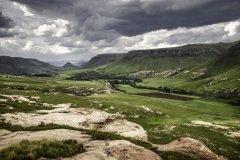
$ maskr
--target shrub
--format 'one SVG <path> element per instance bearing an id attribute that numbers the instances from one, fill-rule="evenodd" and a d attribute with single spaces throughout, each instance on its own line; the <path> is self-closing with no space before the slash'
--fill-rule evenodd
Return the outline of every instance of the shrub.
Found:
<path id="1" fill-rule="evenodd" d="M 17 144 L 13 145 L 1 151 L 0 152 L 0 159 L 7 160 L 34 160 L 38 159 L 42 157 L 47 158 L 54 158 L 69 157 L 79 153 L 83 153 L 84 151 L 83 145 L 74 140 L 54 141 L 43 140 L 41 141 L 32 141 L 24 140 Z"/>

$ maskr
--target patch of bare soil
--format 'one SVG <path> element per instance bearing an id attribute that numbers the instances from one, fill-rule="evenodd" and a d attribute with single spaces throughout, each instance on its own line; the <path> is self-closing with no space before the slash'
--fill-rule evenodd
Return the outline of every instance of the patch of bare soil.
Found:
<path id="1" fill-rule="evenodd" d="M 173 141 L 168 144 L 162 145 L 154 145 L 154 147 L 156 147 L 158 151 L 172 151 L 180 153 L 191 157 L 196 159 L 203 160 L 227 160 L 224 157 L 217 155 L 214 153 L 207 147 L 201 142 L 195 139 L 186 137 L 188 138 L 181 138 L 177 140 Z"/>
<path id="2" fill-rule="evenodd" d="M 0 116 L 0 118 L 5 122 L 26 127 L 39 125 L 43 123 L 46 124 L 53 124 L 64 125 L 73 127 L 78 128 L 88 129 L 109 132 L 113 132 L 121 135 L 127 137 L 129 137 L 145 141 L 147 141 L 147 134 L 145 130 L 139 125 L 135 123 L 126 120 L 123 115 L 118 113 L 112 114 L 102 111 L 94 109 L 82 108 L 71 108 L 71 104 L 59 104 L 57 105 L 49 105 L 54 108 L 51 110 L 39 110 L 34 113 L 7 113 Z"/>
<path id="3" fill-rule="evenodd" d="M 212 127 L 218 129 L 227 129 L 225 130 L 229 129 L 229 127 L 220 125 L 214 124 L 210 122 L 203 121 L 199 120 L 194 120 L 196 121 L 191 121 L 191 122 L 193 126 L 197 126 Z"/>
<path id="4" fill-rule="evenodd" d="M 236 137 L 240 137 L 240 131 L 230 131 L 227 135 L 230 137 L 235 138 Z"/>

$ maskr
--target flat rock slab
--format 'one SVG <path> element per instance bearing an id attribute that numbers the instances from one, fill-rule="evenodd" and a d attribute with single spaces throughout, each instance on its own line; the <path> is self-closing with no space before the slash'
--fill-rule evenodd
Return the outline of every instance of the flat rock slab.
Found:
<path id="1" fill-rule="evenodd" d="M 119 134 L 126 137 L 130 137 L 138 140 L 147 141 L 147 134 L 145 130 L 139 125 L 135 123 L 126 120 L 123 115 L 118 114 L 112 114 L 102 111 L 94 109 L 82 108 L 71 108 L 71 104 L 61 104 L 57 105 L 50 105 L 54 108 L 51 110 L 39 110 L 34 113 L 7 113 L 0 116 L 0 119 L 4 120 L 4 122 L 13 124 L 14 125 L 20 125 L 26 127 L 37 126 L 43 123 L 46 124 L 53 124 L 64 125 L 76 128 L 81 128 L 86 129 L 97 130 L 107 132 L 111 132 Z"/>
<path id="2" fill-rule="evenodd" d="M 157 154 L 153 152 L 142 147 L 136 145 L 128 141 L 124 140 L 117 140 L 113 141 L 90 141 L 84 145 L 84 146 L 87 151 L 88 152 L 73 157 L 64 159 L 65 160 L 162 160 Z"/>
<path id="3" fill-rule="evenodd" d="M 0 129 L 0 137 L 6 135 L 10 134 L 11 133 L 13 132 L 3 129 Z"/>

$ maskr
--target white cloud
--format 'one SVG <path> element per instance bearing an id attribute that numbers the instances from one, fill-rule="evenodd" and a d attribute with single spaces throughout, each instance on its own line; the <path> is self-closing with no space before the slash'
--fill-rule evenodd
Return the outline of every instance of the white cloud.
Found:
<path id="1" fill-rule="evenodd" d="M 228 32 L 229 37 L 230 36 L 233 36 L 237 34 L 239 34 L 240 30 L 240 21 L 233 21 L 235 22 L 231 22 L 226 25 L 224 29 L 224 31 Z"/>
<path id="2" fill-rule="evenodd" d="M 70 53 L 74 50 L 73 49 L 66 47 L 60 46 L 60 44 L 56 44 L 52 46 L 49 46 L 49 51 L 55 54 L 63 54 Z"/>
<path id="3" fill-rule="evenodd" d="M 3 10 L 5 15 L 13 19 L 18 26 L 9 30 L 14 33 L 19 33 L 15 35 L 17 36 L 0 38 L 0 55 L 10 55 L 41 58 L 49 60 L 53 60 L 63 56 L 67 58 L 73 56 L 77 59 L 88 59 L 96 54 L 107 53 L 123 53 L 132 50 L 147 49 L 171 47 L 192 43 L 204 43 L 229 42 L 239 40 L 240 36 L 240 20 L 196 27 L 189 27 L 191 28 L 182 27 L 174 29 L 161 29 L 131 37 L 122 35 L 115 30 L 111 30 L 104 24 L 107 23 L 113 25 L 119 22 L 111 18 L 104 18 L 100 16 L 91 17 L 85 20 L 83 26 L 74 24 L 75 20 L 67 17 L 67 16 L 56 19 L 52 16 L 45 15 L 23 16 L 23 11 L 15 6 L 12 8 Z M 0 0 L 0 5 L 3 6 L 13 5 L 12 2 Z M 183 9 L 185 6 L 177 5 L 181 8 L 175 8 L 171 4 L 169 9 Z M 135 0 L 122 0 L 122 3 L 129 3 Z M 188 5 L 199 5 L 200 2 L 194 0 L 193 4 Z M 79 27 L 79 32 L 75 33 L 74 31 L 75 27 Z M 87 40 L 86 36 L 91 37 L 94 41 Z M 172 1 L 178 1 L 176 0 L 169 0 L 168 4 Z M 157 2 L 164 1 L 162 0 L 154 0 Z M 14 13 L 14 8 L 18 12 Z M 121 10 L 120 14 L 126 10 Z M 113 7 L 109 8 L 115 11 Z M 148 4 L 153 0 L 149 0 Z M 112 1 L 112 3 L 117 2 L 118 1 Z M 4 29 L 3 33 L 7 33 Z"/>
<path id="4" fill-rule="evenodd" d="M 33 45 L 33 42 L 29 41 L 28 40 L 23 48 L 23 50 L 31 50 Z"/>
<path id="5" fill-rule="evenodd" d="M 240 34 L 240 19 L 235 21 L 229 22 L 220 23 L 216 24 L 190 28 L 182 27 L 175 29 L 169 30 L 163 29 L 146 33 L 141 35 L 131 37 L 123 36 L 117 39 L 116 41 L 112 42 L 112 46 L 104 45 L 108 46 L 106 47 L 99 48 L 99 52 L 113 53 L 118 52 L 126 52 L 132 50 L 147 49 L 160 48 L 173 47 L 187 44 L 202 43 L 209 43 L 226 42 L 230 42 L 239 40 Z M 108 42 L 103 42 L 106 43 Z"/>
<path id="6" fill-rule="evenodd" d="M 61 47 L 60 43 L 50 44 L 44 41 L 40 40 L 34 43 L 34 46 L 32 41 L 28 41 L 26 42 L 24 48 L 23 46 L 23 50 L 31 52 L 37 52 L 41 54 L 50 55 L 48 54 L 57 55 L 66 54 L 70 53 L 74 51 L 74 49 L 68 47 L 62 46 Z M 33 38 L 32 40 L 34 40 Z"/>
<path id="7" fill-rule="evenodd" d="M 17 44 L 16 40 L 8 39 L 2 41 L 1 39 L 0 43 L 0 47 L 8 47 L 12 45 L 16 45 Z"/>
<path id="8" fill-rule="evenodd" d="M 51 35 L 54 37 L 60 37 L 64 35 L 68 32 L 68 27 L 70 23 L 68 21 L 61 19 L 56 19 L 58 20 L 50 21 L 51 24 L 45 24 L 41 25 L 32 31 L 34 32 L 36 36 Z"/>
<path id="9" fill-rule="evenodd" d="M 25 16 L 34 16 L 34 14 L 24 5 L 20 4 L 16 2 L 12 2 L 14 3 L 12 4 L 16 6 L 20 8 L 18 9 L 21 9 Z"/>
<path id="10" fill-rule="evenodd" d="M 45 35 L 49 32 L 50 32 L 56 29 L 56 25 L 54 24 L 49 24 L 51 25 L 45 24 L 44 24 L 40 26 L 36 29 L 34 29 L 34 34 L 35 32 L 36 36 L 40 36 Z"/>

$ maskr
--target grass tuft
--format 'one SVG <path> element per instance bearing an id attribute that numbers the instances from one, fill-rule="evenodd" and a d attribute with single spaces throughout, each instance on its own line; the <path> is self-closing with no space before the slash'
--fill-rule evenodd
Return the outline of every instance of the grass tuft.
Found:
<path id="1" fill-rule="evenodd" d="M 79 153 L 81 153 L 85 152 L 83 145 L 74 140 L 54 141 L 43 140 L 39 141 L 32 141 L 24 140 L 17 144 L 13 145 L 8 148 L 4 149 L 0 152 L 0 159 L 7 160 L 36 160 L 43 157 L 44 158 L 52 158 L 56 159 L 57 158 L 70 157 Z"/>

